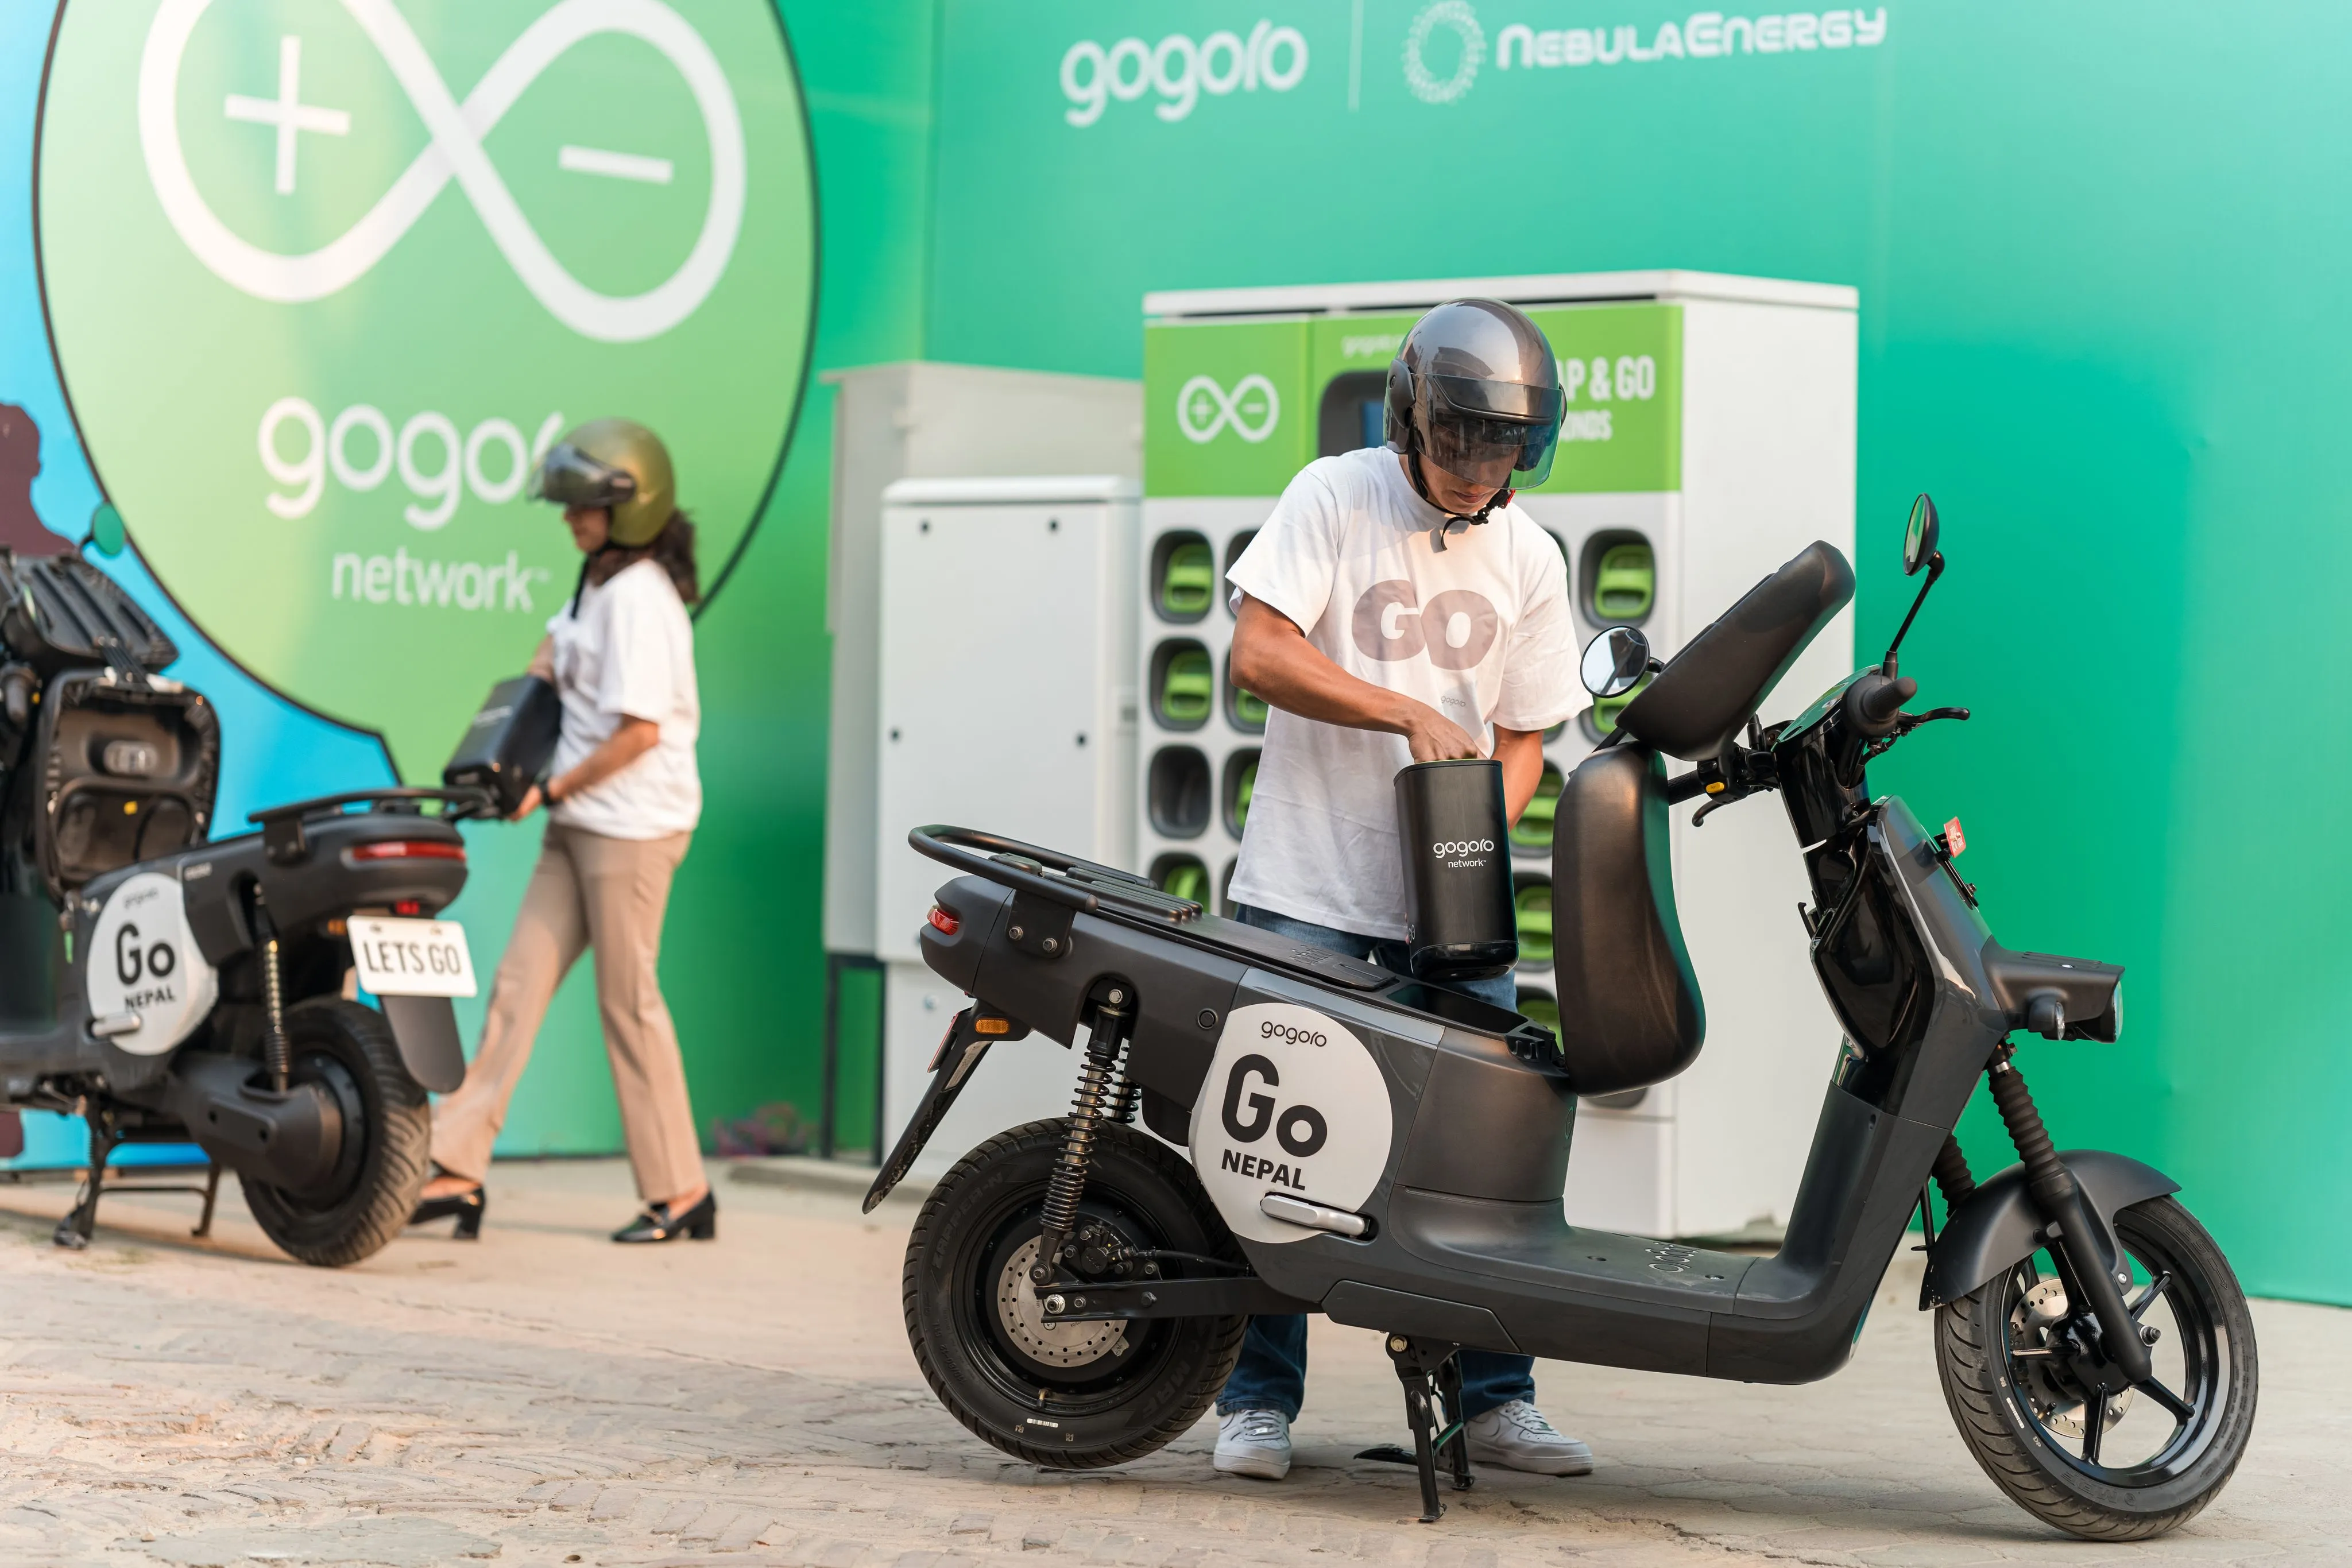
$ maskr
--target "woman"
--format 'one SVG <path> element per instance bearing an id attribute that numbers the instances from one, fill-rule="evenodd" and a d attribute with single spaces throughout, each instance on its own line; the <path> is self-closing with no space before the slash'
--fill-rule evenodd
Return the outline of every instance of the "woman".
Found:
<path id="1" fill-rule="evenodd" d="M 558 504 L 585 561 L 573 598 L 551 622 L 530 671 L 556 686 L 562 700 L 561 738 L 548 779 L 527 793 L 511 821 L 550 807 L 543 847 L 495 979 L 480 1045 L 461 1087 L 436 1106 L 432 1146 L 435 1169 L 412 1223 L 456 1215 L 459 1237 L 478 1237 L 486 1205 L 483 1183 L 494 1142 L 553 991 L 583 948 L 593 948 L 599 1009 L 635 1179 L 646 1209 L 612 1239 L 625 1243 L 715 1238 L 716 1203 L 702 1166 L 678 1043 L 656 977 L 661 933 L 670 883 L 699 816 L 700 790 L 695 756 L 699 710 L 688 606 L 698 600 L 693 524 L 676 506 L 671 460 L 654 433 L 626 420 L 599 420 L 579 427 L 549 451 L 533 474 L 532 495 Z"/>

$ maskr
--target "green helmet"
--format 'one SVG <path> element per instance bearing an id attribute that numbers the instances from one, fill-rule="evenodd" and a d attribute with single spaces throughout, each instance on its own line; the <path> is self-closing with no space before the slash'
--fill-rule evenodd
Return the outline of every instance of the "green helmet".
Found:
<path id="1" fill-rule="evenodd" d="M 667 524 L 676 508 L 675 477 L 670 457 L 659 438 L 646 426 L 625 419 L 611 418 L 588 422 L 573 429 L 547 452 L 533 472 L 531 496 L 565 507 L 602 507 L 611 509 L 610 543 L 632 549 L 650 544 Z"/>

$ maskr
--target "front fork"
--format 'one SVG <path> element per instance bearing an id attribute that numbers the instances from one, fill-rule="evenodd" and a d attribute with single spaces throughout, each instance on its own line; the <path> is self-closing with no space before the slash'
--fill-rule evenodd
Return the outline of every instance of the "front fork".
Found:
<path id="1" fill-rule="evenodd" d="M 2137 1323 L 2124 1301 L 2116 1270 L 2122 1260 L 2119 1245 L 2110 1254 L 2105 1228 L 2094 1216 L 2075 1177 L 2060 1160 L 2024 1080 L 2013 1064 L 2013 1046 L 2004 1039 L 1987 1070 L 1989 1087 L 2021 1162 L 2034 1207 L 2042 1221 L 2038 1238 L 2051 1253 L 2070 1302 L 2088 1311 L 2100 1328 L 2100 1351 L 2109 1371 L 2100 1385 L 2110 1395 L 2142 1382 L 2152 1375 L 2152 1361 Z M 1951 1213 L 1974 1191 L 1973 1180 L 1956 1138 L 1948 1134 L 1931 1171 Z"/>

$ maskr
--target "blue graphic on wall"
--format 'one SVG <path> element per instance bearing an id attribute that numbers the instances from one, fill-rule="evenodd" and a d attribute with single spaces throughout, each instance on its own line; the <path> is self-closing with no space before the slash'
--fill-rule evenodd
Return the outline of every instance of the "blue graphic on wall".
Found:
<path id="1" fill-rule="evenodd" d="M 84 541 L 101 495 L 80 445 L 48 342 L 40 298 L 31 225 L 34 144 L 42 68 L 55 13 L 49 6 L 0 6 L 0 544 L 60 554 Z M 378 738 L 326 720 L 270 693 L 228 661 L 182 615 L 131 549 L 117 557 L 90 557 L 131 594 L 183 651 L 170 674 L 207 694 L 222 718 L 223 753 L 215 822 L 226 832 L 240 831 L 249 811 L 269 804 L 397 781 Z M 23 1152 L 0 1168 L 74 1166 L 85 1162 L 89 1146 L 79 1122 L 44 1113 L 26 1113 Z M 188 1146 L 135 1145 L 117 1153 L 116 1163 L 180 1163 L 202 1157 Z"/>

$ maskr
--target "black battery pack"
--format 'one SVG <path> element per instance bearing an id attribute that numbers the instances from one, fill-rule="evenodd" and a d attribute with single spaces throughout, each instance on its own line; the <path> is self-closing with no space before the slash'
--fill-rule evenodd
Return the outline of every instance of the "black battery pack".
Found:
<path id="1" fill-rule="evenodd" d="M 1502 767 L 1492 759 L 1456 759 L 1411 765 L 1394 776 L 1408 924 L 1408 961 L 1414 977 L 1432 981 L 1478 979 L 1505 974 L 1516 964 L 1518 953 Z"/>
<path id="2" fill-rule="evenodd" d="M 500 816 L 511 814 L 532 785 L 541 781 L 552 759 L 561 730 L 561 701 L 553 685 L 538 676 L 527 674 L 499 683 L 469 724 L 442 774 L 444 785 L 451 789 L 472 788 L 488 792 Z"/>

